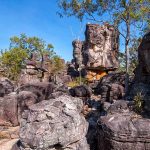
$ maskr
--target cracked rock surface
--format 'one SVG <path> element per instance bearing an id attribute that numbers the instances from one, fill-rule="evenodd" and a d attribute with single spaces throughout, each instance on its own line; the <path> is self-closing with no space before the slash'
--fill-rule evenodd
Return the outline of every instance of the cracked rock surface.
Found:
<path id="1" fill-rule="evenodd" d="M 22 118 L 20 128 L 20 141 L 21 143 L 19 147 L 18 145 L 18 149 L 25 150 L 59 150 L 63 149 L 68 150 L 89 150 L 88 145 L 85 138 L 87 131 L 88 125 L 85 119 L 81 114 L 81 111 L 83 104 L 81 99 L 75 98 L 65 95 L 64 95 L 55 99 L 51 99 L 47 101 L 43 101 L 39 103 L 33 105 L 29 107 L 29 109 L 24 111 L 23 115 L 22 113 Z"/>

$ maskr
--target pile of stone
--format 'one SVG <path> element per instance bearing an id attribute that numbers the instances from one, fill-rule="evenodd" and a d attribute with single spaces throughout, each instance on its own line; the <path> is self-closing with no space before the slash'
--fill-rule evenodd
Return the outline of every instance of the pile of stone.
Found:
<path id="1" fill-rule="evenodd" d="M 25 66 L 24 66 L 20 75 L 19 84 L 23 85 L 23 84 L 34 82 L 41 82 L 39 81 L 45 82 L 49 82 L 51 73 L 52 63 L 49 58 L 48 55 L 44 55 L 43 57 L 43 61 L 42 62 L 38 60 L 37 61 L 37 57 L 35 53 L 32 53 L 31 58 L 29 58 L 29 59 L 25 61 Z"/>
<path id="2" fill-rule="evenodd" d="M 0 132 L 0 136 L 4 135 L 3 133 L 5 128 L 14 127 L 14 128 L 20 125 L 19 135 L 18 136 L 18 129 L 17 127 L 16 135 L 17 139 L 19 137 L 19 141 L 13 146 L 12 150 L 35 150 L 39 149 L 44 150 L 48 149 L 51 150 L 56 150 L 60 149 L 69 150 L 88 150 L 89 148 L 87 143 L 86 136 L 88 128 L 88 124 L 84 117 L 81 113 L 83 106 L 83 100 L 69 96 L 64 87 L 55 87 L 55 85 L 51 83 L 45 82 L 37 82 L 35 83 L 29 83 L 24 85 L 20 87 L 14 92 L 9 93 L 4 93 L 0 99 L 0 127 L 4 127 Z M 15 143 L 12 141 L 13 145 Z"/>

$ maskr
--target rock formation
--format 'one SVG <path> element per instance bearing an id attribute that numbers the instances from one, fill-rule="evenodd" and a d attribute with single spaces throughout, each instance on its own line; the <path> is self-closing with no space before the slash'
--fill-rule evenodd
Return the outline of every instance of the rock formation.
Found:
<path id="1" fill-rule="evenodd" d="M 128 106 L 125 101 L 117 101 L 115 105 L 115 103 L 108 109 L 108 113 L 107 116 L 103 116 L 99 119 L 98 124 L 98 144 L 99 150 L 146 150 L 150 149 L 150 136 L 149 138 L 150 130 L 150 120 L 148 119 L 143 118 L 140 116 L 129 110 Z"/>
<path id="2" fill-rule="evenodd" d="M 83 60 L 82 52 L 83 46 L 83 42 L 79 40 L 76 40 L 72 42 L 73 48 L 73 59 L 74 57 L 73 62 L 75 63 L 75 67 L 77 68 L 81 67 L 81 66 L 83 63 L 82 64 Z"/>
<path id="3" fill-rule="evenodd" d="M 34 52 L 31 56 L 31 58 L 25 61 L 25 67 L 26 68 L 22 69 L 22 72 L 20 76 L 20 81 L 18 82 L 22 85 L 31 82 L 29 83 L 34 82 L 38 82 L 40 81 L 45 82 L 49 82 L 50 78 L 51 70 L 50 70 L 52 66 L 50 59 L 49 60 L 48 55 L 44 55 L 43 57 L 43 61 L 41 61 L 37 60 L 37 57 L 35 53 Z"/>
<path id="4" fill-rule="evenodd" d="M 146 150 L 150 149 L 150 115 L 150 84 L 149 80 L 150 74 L 150 63 L 149 59 L 150 55 L 150 33 L 149 33 L 144 36 L 144 37 L 141 44 L 140 45 L 138 50 L 139 58 L 139 63 L 137 69 L 136 67 L 135 75 L 135 79 L 134 83 L 131 87 L 130 96 L 132 95 L 132 101 L 128 102 L 123 100 L 117 101 L 111 105 L 108 106 L 107 109 L 105 108 L 107 116 L 101 116 L 98 122 L 98 149 L 101 150 L 127 150 L 125 149 L 132 150 Z M 139 93 L 140 93 L 142 97 L 138 97 L 138 102 L 134 101 L 133 102 L 134 97 Z M 141 112 L 137 112 L 135 108 L 136 105 L 141 108 Z M 144 101 L 144 108 L 143 105 L 139 105 L 139 104 Z M 105 106 L 105 101 L 104 104 Z"/>
<path id="5" fill-rule="evenodd" d="M 140 45 L 138 49 L 138 59 L 139 61 L 138 66 L 135 71 L 135 82 L 132 87 L 130 93 L 133 98 L 139 93 L 144 97 L 142 98 L 144 101 L 144 110 L 148 113 L 150 114 L 150 58 L 150 32 L 144 36 Z"/>
<path id="6" fill-rule="evenodd" d="M 30 106 L 28 110 L 23 113 L 21 122 L 20 131 L 20 141 L 21 143 L 19 147 L 23 150 L 38 150 L 36 149 L 45 150 L 56 150 L 60 149 L 69 150 L 87 150 L 89 149 L 85 136 L 87 132 L 88 125 L 84 118 L 80 113 L 82 109 L 83 105 L 82 100 L 77 98 L 70 97 L 66 95 L 67 96 L 61 96 L 55 99 L 52 99 L 48 101 L 43 101 L 37 104 Z"/>
<path id="7" fill-rule="evenodd" d="M 106 75 L 106 72 L 104 71 L 115 70 L 117 67 L 118 69 L 118 62 L 117 55 L 118 57 L 119 39 L 119 35 L 117 30 L 112 26 L 107 23 L 105 23 L 105 24 L 101 26 L 97 24 L 87 24 L 86 27 L 85 36 L 85 40 L 86 41 L 82 42 L 78 40 L 73 41 L 73 61 L 75 64 L 76 68 L 79 68 L 79 64 L 81 68 L 84 68 L 85 67 L 87 71 L 87 78 L 92 81 L 93 80 L 98 80 L 105 75 Z"/>
<path id="8" fill-rule="evenodd" d="M 100 80 L 98 84 L 95 88 L 95 94 L 100 95 L 101 95 L 101 101 L 105 101 L 110 102 L 112 103 L 114 100 L 118 100 L 123 98 L 125 94 L 124 92 L 124 88 L 125 74 L 123 73 L 109 73 L 109 74 L 105 76 Z"/>
<path id="9" fill-rule="evenodd" d="M 3 77 L 1 78 L 0 79 L 0 97 L 4 97 L 3 96 L 8 94 L 14 91 L 14 87 L 13 83 L 8 79 Z"/>
<path id="10" fill-rule="evenodd" d="M 138 49 L 138 56 L 139 64 L 135 72 L 136 76 L 136 82 L 142 82 L 140 83 L 150 84 L 150 58 L 149 60 L 150 54 L 150 32 L 148 33 L 144 36 L 142 41 Z"/>
<path id="11" fill-rule="evenodd" d="M 118 33 L 114 28 L 114 27 L 110 25 L 105 23 L 105 24 L 101 26 L 96 24 L 87 24 L 85 34 L 86 38 L 85 47 L 83 53 L 85 54 L 82 54 L 88 57 L 83 57 L 86 67 L 91 68 L 95 68 L 99 67 L 101 68 L 105 68 L 105 70 L 112 70 L 117 68 L 118 66 L 117 56 L 118 52 Z"/>
<path id="12" fill-rule="evenodd" d="M 20 87 L 17 91 L 18 92 L 11 92 L 11 93 L 6 95 L 0 99 L 0 125 L 9 126 L 18 126 L 20 121 L 21 116 L 23 111 L 28 109 L 28 107 L 43 100 L 48 100 L 51 94 L 54 90 L 54 85 L 50 83 L 46 82 L 39 82 L 35 83 L 31 83 Z"/>

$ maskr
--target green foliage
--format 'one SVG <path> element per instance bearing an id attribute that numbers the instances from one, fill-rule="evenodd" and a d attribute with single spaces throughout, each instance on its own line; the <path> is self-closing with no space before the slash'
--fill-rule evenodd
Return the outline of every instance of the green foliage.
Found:
<path id="1" fill-rule="evenodd" d="M 130 53 L 129 59 L 129 63 L 130 61 L 129 66 L 129 75 L 132 75 L 135 68 L 137 67 L 138 63 L 138 48 L 140 44 L 141 40 L 141 38 L 136 39 L 135 37 L 133 40 L 132 38 L 132 43 L 129 49 L 129 55 Z M 119 59 L 119 66 L 118 71 L 125 72 L 126 70 L 126 62 L 125 53 L 123 53 L 119 52 L 118 61 Z"/>
<path id="2" fill-rule="evenodd" d="M 25 51 L 22 49 L 17 48 L 13 48 L 8 51 L 5 51 L 0 58 L 1 64 L 1 66 L 4 70 L 4 76 L 5 76 L 13 80 L 17 80 L 19 74 L 21 70 L 21 68 L 24 58 L 26 58 L 28 56 L 26 51 Z"/>
<path id="3" fill-rule="evenodd" d="M 134 21 L 139 21 L 143 20 L 143 19 L 147 21 L 148 20 L 147 16 L 148 17 L 150 10 L 150 6 L 149 8 L 150 1 L 148 0 L 128 0 L 130 1 L 124 0 L 119 0 L 121 1 L 115 0 L 59 0 L 59 2 L 58 3 L 61 9 L 60 13 L 62 17 L 64 15 L 71 16 L 75 16 L 82 20 L 84 16 L 85 17 L 87 18 L 90 17 L 90 19 L 95 20 L 94 17 L 95 16 L 97 15 L 103 17 L 103 15 L 105 15 L 109 13 L 114 20 L 119 22 L 128 20 L 128 13 L 133 22 Z"/>
<path id="4" fill-rule="evenodd" d="M 138 92 L 136 96 L 134 96 L 135 112 L 136 110 L 137 113 L 141 113 L 143 110 L 143 98 L 144 98 L 141 92 Z"/>
<path id="5" fill-rule="evenodd" d="M 55 74 L 61 71 L 65 68 L 65 63 L 64 62 L 59 56 L 55 55 L 52 59 L 52 70 L 53 74 Z"/>
<path id="6" fill-rule="evenodd" d="M 46 53 L 49 57 L 51 61 L 52 60 L 54 68 L 58 71 L 61 67 L 62 69 L 62 63 L 60 63 L 60 57 L 56 55 L 55 51 L 54 53 L 54 48 L 52 44 L 48 44 L 46 45 L 44 41 L 41 39 L 37 37 L 28 37 L 24 34 L 21 34 L 20 37 L 15 36 L 11 38 L 10 39 L 10 45 L 9 49 L 1 52 L 0 61 L 0 67 L 3 68 L 4 68 L 4 75 L 9 78 L 13 80 L 17 80 L 20 73 L 22 67 L 24 63 L 24 60 L 30 58 L 32 53 L 36 54 L 36 61 L 39 61 L 41 64 L 41 67 L 44 60 L 44 56 Z"/>

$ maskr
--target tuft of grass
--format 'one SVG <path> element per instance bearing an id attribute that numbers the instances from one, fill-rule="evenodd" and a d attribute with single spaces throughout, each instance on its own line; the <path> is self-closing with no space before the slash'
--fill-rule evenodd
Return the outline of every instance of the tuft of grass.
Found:
<path id="1" fill-rule="evenodd" d="M 68 87 L 74 88 L 73 87 L 81 85 L 80 84 L 80 79 L 81 81 L 82 86 L 83 84 L 86 85 L 88 84 L 88 82 L 86 78 L 83 78 L 78 77 L 74 78 L 74 80 L 68 83 Z"/>

